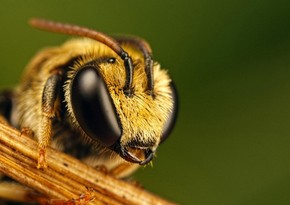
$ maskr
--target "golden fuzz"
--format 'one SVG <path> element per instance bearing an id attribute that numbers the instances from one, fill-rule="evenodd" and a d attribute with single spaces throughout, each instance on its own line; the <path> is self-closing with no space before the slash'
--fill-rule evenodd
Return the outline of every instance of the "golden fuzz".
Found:
<path id="1" fill-rule="evenodd" d="M 160 69 L 160 65 L 156 62 L 153 67 L 154 73 L 154 93 L 156 97 L 153 99 L 145 90 L 147 84 L 147 80 L 144 68 L 144 58 L 140 52 L 124 45 L 123 48 L 128 52 L 132 59 L 134 64 L 133 85 L 134 95 L 131 97 L 127 97 L 122 91 L 125 81 L 125 70 L 122 59 L 118 56 L 106 46 L 98 42 L 88 39 L 74 39 L 63 45 L 62 49 L 76 51 L 79 55 L 72 53 L 72 56 L 81 56 L 73 66 L 68 74 L 68 81 L 65 83 L 66 89 L 65 97 L 69 111 L 68 113 L 73 113 L 70 101 L 69 90 L 73 77 L 82 66 L 89 62 L 104 56 L 112 57 L 116 57 L 116 63 L 112 64 L 108 63 L 102 63 L 100 66 L 99 71 L 107 85 L 109 91 L 112 98 L 121 121 L 123 132 L 121 140 L 121 143 L 125 144 L 136 138 L 140 141 L 149 142 L 155 142 L 157 147 L 161 135 L 163 126 L 173 106 L 173 102 L 170 95 L 171 91 L 169 85 L 171 81 L 166 71 Z M 73 122 L 77 124 L 77 122 L 74 116 L 72 116 Z"/>

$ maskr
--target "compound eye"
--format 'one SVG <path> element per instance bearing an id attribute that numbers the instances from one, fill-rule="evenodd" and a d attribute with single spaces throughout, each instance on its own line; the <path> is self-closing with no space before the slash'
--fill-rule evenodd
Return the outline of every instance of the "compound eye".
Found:
<path id="1" fill-rule="evenodd" d="M 161 136 L 160 143 L 164 142 L 168 137 L 172 131 L 174 127 L 178 113 L 178 97 L 176 88 L 173 82 L 171 82 L 170 87 L 172 92 L 173 108 L 163 128 L 163 132 Z"/>
<path id="2" fill-rule="evenodd" d="M 94 66 L 88 66 L 83 68 L 77 73 L 72 82 L 71 93 L 71 102 L 73 111 L 76 118 L 80 126 L 83 130 L 90 138 L 99 140 L 107 147 L 111 146 L 120 138 L 122 133 L 121 128 L 119 121 L 118 115 L 105 83 L 102 77 Z"/>

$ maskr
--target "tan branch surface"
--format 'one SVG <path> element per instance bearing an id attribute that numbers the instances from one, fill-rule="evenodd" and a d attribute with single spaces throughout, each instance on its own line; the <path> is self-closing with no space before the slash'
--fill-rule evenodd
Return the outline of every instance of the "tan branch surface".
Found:
<path id="1" fill-rule="evenodd" d="M 161 205 L 174 204 L 132 184 L 126 182 L 115 178 L 102 172 L 98 171 L 69 156 L 49 148 L 47 150 L 47 160 L 48 168 L 42 170 L 36 169 L 38 153 L 37 148 L 38 146 L 36 142 L 17 130 L 4 123 L 0 123 L 0 172 L 42 194 L 42 198 L 67 200 L 76 199 L 81 199 L 86 201 L 90 204 L 129 204 L 152 204 Z M 34 191 L 30 190 L 31 196 L 25 196 L 31 198 Z"/>

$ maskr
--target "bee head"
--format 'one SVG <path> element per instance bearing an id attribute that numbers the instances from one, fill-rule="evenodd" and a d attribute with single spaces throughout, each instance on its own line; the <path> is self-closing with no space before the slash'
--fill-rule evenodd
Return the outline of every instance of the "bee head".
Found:
<path id="1" fill-rule="evenodd" d="M 71 108 L 76 122 L 87 136 L 94 141 L 110 149 L 127 161 L 134 163 L 145 164 L 151 161 L 158 146 L 162 142 L 168 137 L 174 125 L 177 111 L 177 101 L 176 92 L 174 86 L 166 72 L 160 69 L 159 63 L 154 66 L 155 79 L 154 98 L 150 93 L 146 92 L 147 76 L 144 70 L 143 60 L 136 58 L 134 54 L 134 66 L 133 88 L 134 92 L 128 97 L 122 88 L 125 82 L 125 71 L 121 59 L 110 57 L 105 57 L 85 63 L 78 63 L 77 68 L 71 72 L 69 83 Z M 95 59 L 92 55 L 90 59 Z"/>
<path id="2" fill-rule="evenodd" d="M 112 150 L 127 161 L 134 163 L 145 164 L 151 161 L 158 146 L 162 142 L 167 138 L 174 125 L 177 114 L 177 97 L 175 88 L 169 77 L 165 71 L 160 69 L 159 63 L 153 64 L 150 46 L 143 40 L 136 38 L 120 38 L 115 39 L 102 33 L 87 28 L 37 19 L 34 19 L 29 22 L 34 26 L 41 29 L 72 35 L 76 35 L 93 39 L 97 47 L 101 44 L 106 46 L 106 51 L 110 50 L 114 55 L 109 56 L 103 52 L 92 52 L 90 57 L 91 61 L 85 61 L 78 64 L 69 75 L 65 86 L 67 86 L 65 97 L 72 115 L 73 120 L 89 138 Z M 125 44 L 133 52 L 126 52 L 121 45 L 121 43 Z"/>

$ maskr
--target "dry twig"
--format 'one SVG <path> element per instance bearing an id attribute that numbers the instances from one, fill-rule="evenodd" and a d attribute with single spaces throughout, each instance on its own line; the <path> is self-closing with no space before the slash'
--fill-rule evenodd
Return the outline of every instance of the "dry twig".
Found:
<path id="1" fill-rule="evenodd" d="M 96 170 L 69 156 L 49 148 L 47 150 L 47 160 L 48 168 L 41 170 L 36 168 L 38 154 L 37 149 L 37 142 L 22 134 L 17 130 L 4 123 L 0 123 L 0 172 L 31 188 L 22 190 L 22 199 L 30 198 L 32 200 L 41 201 L 47 203 L 47 199 L 60 199 L 53 204 L 62 204 L 66 201 L 69 204 L 82 204 L 87 201 L 90 204 L 126 204 L 130 205 L 135 204 L 154 204 L 167 205 L 172 203 L 144 190 L 122 180 L 120 180 Z M 35 194 L 40 193 L 40 195 Z"/>

